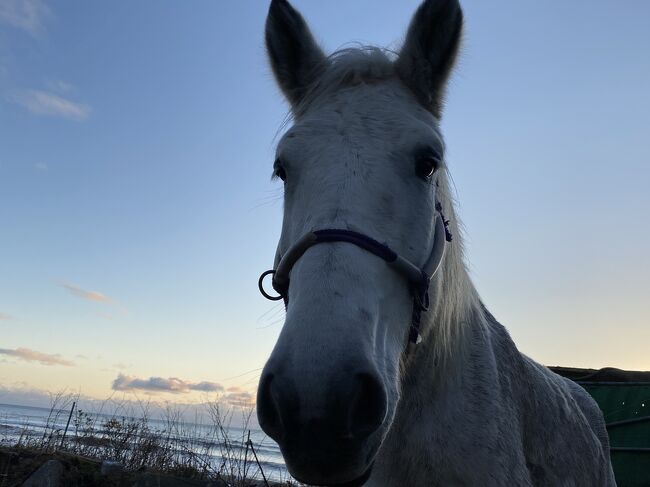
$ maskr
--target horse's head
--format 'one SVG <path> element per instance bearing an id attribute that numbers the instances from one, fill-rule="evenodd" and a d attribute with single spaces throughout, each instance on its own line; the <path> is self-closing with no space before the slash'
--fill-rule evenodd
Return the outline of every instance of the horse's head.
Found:
<path id="1" fill-rule="evenodd" d="M 462 15 L 457 0 L 426 0 L 416 12 L 400 54 L 394 60 L 379 49 L 351 49 L 326 57 L 314 41 L 303 19 L 285 0 L 272 1 L 266 27 L 267 48 L 276 79 L 292 107 L 295 122 L 279 142 L 274 174 L 284 181 L 284 221 L 277 256 L 284 256 L 305 233 L 321 229 L 346 229 L 361 233 L 385 244 L 411 262 L 422 266 L 429 256 L 435 237 L 436 199 L 445 183 L 441 168 L 444 146 L 438 125 L 444 87 L 455 58 L 461 33 Z M 286 322 L 261 378 L 258 394 L 258 415 L 261 428 L 279 444 L 290 472 L 300 480 L 314 484 L 361 484 L 369 473 L 374 459 L 391 425 L 400 396 L 400 365 L 408 340 L 413 303 L 408 280 L 374 254 L 347 242 L 312 246 L 291 266 Z"/>

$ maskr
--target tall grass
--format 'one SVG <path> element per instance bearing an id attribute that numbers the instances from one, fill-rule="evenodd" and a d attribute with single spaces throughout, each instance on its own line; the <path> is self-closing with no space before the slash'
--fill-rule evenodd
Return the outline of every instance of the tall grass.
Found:
<path id="1" fill-rule="evenodd" d="M 217 400 L 206 402 L 204 416 L 195 411 L 191 422 L 186 419 L 186 411 L 174 406 L 165 406 L 155 423 L 151 420 L 152 404 L 147 402 L 112 402 L 108 408 L 104 402 L 99 411 L 90 412 L 78 408 L 74 409 L 67 434 L 61 425 L 66 423 L 73 404 L 79 400 L 77 396 L 61 394 L 52 395 L 50 409 L 42 434 L 34 436 L 32 426 L 26 425 L 11 446 L 48 453 L 59 451 L 99 460 L 107 460 L 119 463 L 125 470 L 134 471 L 148 469 L 183 477 L 201 479 L 218 479 L 233 487 L 251 486 L 251 481 L 263 480 L 267 486 L 268 472 L 264 472 L 262 463 L 258 462 L 255 450 L 259 446 L 250 441 L 250 429 L 253 410 L 252 405 L 237 409 L 225 406 Z M 230 428 L 237 414 L 242 428 Z M 299 485 L 287 480 L 288 476 L 282 480 L 284 485 Z M 241 430 L 241 434 L 232 432 Z M 2 443 L 7 444 L 7 437 Z"/>

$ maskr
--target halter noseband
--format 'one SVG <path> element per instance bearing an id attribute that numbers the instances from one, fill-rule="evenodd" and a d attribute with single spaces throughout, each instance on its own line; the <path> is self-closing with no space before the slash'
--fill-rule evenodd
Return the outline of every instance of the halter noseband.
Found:
<path id="1" fill-rule="evenodd" d="M 259 290 L 264 297 L 270 300 L 278 300 L 283 299 L 287 308 L 289 303 L 289 293 L 290 273 L 294 265 L 310 247 L 322 243 L 345 242 L 353 244 L 381 258 L 390 266 L 405 277 L 409 283 L 413 301 L 412 319 L 409 334 L 409 342 L 416 344 L 420 342 L 420 329 L 421 313 L 429 309 L 429 296 L 428 292 L 430 281 L 439 269 L 444 255 L 446 242 L 451 242 L 452 236 L 448 228 L 449 221 L 445 219 L 440 203 L 436 202 L 436 216 L 434 240 L 431 252 L 425 264 L 420 268 L 394 251 L 389 247 L 363 234 L 351 230 L 339 229 L 327 229 L 317 230 L 307 233 L 296 242 L 279 261 L 275 269 L 269 270 L 261 274 L 258 283 Z M 279 295 L 273 296 L 268 294 L 263 287 L 263 281 L 267 275 L 272 275 L 272 287 Z"/>

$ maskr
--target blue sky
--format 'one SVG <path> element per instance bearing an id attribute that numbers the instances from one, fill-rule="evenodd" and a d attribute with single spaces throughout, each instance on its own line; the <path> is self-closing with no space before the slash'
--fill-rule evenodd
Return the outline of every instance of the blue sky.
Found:
<path id="1" fill-rule="evenodd" d="M 274 144 L 287 112 L 266 63 L 262 38 L 267 1 L 66 2 L 50 0 L 0 0 L 0 403 L 16 390 L 76 390 L 94 397 L 107 397 L 113 389 L 147 391 L 176 390 L 170 397 L 188 399 L 207 391 L 237 394 L 255 389 L 257 376 L 280 330 L 283 310 L 257 295 L 256 276 L 271 265 L 281 220 L 281 184 L 270 180 Z M 650 5 L 645 0 L 615 1 L 484 2 L 465 0 L 466 36 L 461 62 L 451 84 L 442 125 L 466 234 L 471 272 L 488 308 L 507 326 L 522 351 L 545 364 L 650 369 L 649 281 L 650 135 Z M 418 1 L 359 0 L 336 3 L 295 0 L 327 52 L 353 41 L 397 48 Z"/>

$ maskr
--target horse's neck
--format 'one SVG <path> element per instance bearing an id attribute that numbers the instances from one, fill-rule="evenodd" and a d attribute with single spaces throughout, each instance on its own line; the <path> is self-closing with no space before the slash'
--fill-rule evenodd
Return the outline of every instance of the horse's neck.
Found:
<path id="1" fill-rule="evenodd" d="M 412 351 L 413 359 L 407 361 L 404 371 L 419 374 L 422 369 L 435 372 L 433 375 L 450 374 L 466 361 L 464 357 L 468 352 L 472 333 L 481 332 L 487 327 L 483 306 L 465 267 L 463 256 L 463 247 L 458 223 L 454 217 L 452 231 L 455 239 L 447 246 L 446 254 L 440 269 L 433 280 L 429 289 L 430 301 L 430 310 L 423 315 L 423 342 Z"/>
<path id="2" fill-rule="evenodd" d="M 447 247 L 442 266 L 430 286 L 430 310 L 423 315 L 421 344 L 411 346 L 402 364 L 401 396 L 391 428 L 379 453 L 370 486 L 384 486 L 403 485 L 404 478 L 408 478 L 411 485 L 458 485 L 467 480 L 465 459 L 478 443 L 493 444 L 499 418 L 494 416 L 494 411 L 512 410 L 518 398 L 511 388 L 512 378 L 521 372 L 522 358 L 505 329 L 492 318 L 483 306 L 464 265 L 462 239 L 460 227 L 449 198 L 443 198 L 445 216 L 449 218 L 453 240 Z M 491 462 L 494 458 L 482 451 L 481 462 Z M 481 479 L 474 479 L 476 485 L 481 485 Z M 444 183 L 440 189 L 447 193 Z M 437 479 L 431 477 L 436 471 Z"/>
<path id="3" fill-rule="evenodd" d="M 459 382 L 467 383 L 468 376 L 475 377 L 477 367 L 484 374 L 498 375 L 503 364 L 516 366 L 523 358 L 506 330 L 484 307 L 464 265 L 461 242 L 452 242 L 440 272 L 430 288 L 431 307 L 426 316 L 424 340 L 412 350 L 402 370 L 403 387 L 416 389 L 420 397 L 428 391 L 433 395 L 441 394 L 439 390 L 449 388 L 456 389 Z M 404 396 L 409 397 L 405 389 Z"/>
<path id="4" fill-rule="evenodd" d="M 609 485 L 614 485 L 607 457 L 588 426 L 565 380 L 520 353 L 504 327 L 483 307 L 458 255 L 452 252 L 431 289 L 433 300 L 423 332 L 424 340 L 407 356 L 402 369 L 401 396 L 392 426 L 377 457 L 375 470 L 367 486 L 401 486 L 407 478 L 409 485 L 531 485 L 537 476 L 547 475 L 538 483 L 546 485 L 606 485 L 603 479 L 610 479 Z M 577 478 L 590 479 L 585 483 L 566 482 L 577 471 Z M 583 445 L 587 453 L 575 449 L 574 443 Z"/>
<path id="5" fill-rule="evenodd" d="M 423 341 L 413 353 L 403 371 L 401 397 L 396 416 L 378 459 L 375 481 L 369 485 L 402 485 L 399 477 L 413 479 L 412 485 L 454 485 L 463 483 L 457 474 L 464 470 L 465 455 L 472 451 L 472 445 L 488 443 L 494 440 L 492 432 L 496 429 L 494 411 L 503 411 L 502 404 L 514 405 L 518 400 L 510 385 L 523 360 L 504 328 L 491 318 L 480 304 L 463 312 L 447 313 L 464 316 L 465 323 L 454 323 L 463 330 L 448 348 L 449 355 L 434 359 L 437 348 L 431 339 Z M 508 369 L 504 375 L 501 366 Z M 440 477 L 432 478 L 433 472 Z"/>
<path id="6" fill-rule="evenodd" d="M 429 328 L 424 340 L 409 352 L 402 376 L 403 382 L 403 395 L 405 399 L 410 395 L 409 389 L 417 390 L 415 395 L 421 397 L 431 394 L 431 399 L 447 388 L 455 388 L 464 378 L 470 368 L 479 367 L 484 370 L 491 368 L 493 356 L 492 347 L 502 348 L 508 344 L 494 342 L 508 342 L 507 332 L 503 330 L 504 338 L 494 327 L 496 322 L 491 322 L 486 311 L 468 280 L 468 283 L 455 283 L 450 286 L 441 284 L 437 292 L 425 326 Z M 445 295 L 445 291 L 461 293 L 463 289 L 473 295 L 462 297 Z M 502 325 L 496 324 L 498 328 L 503 329 Z"/>
<path id="7" fill-rule="evenodd" d="M 400 402 L 394 421 L 377 458 L 375 472 L 367 486 L 401 486 L 406 478 L 411 485 L 615 485 L 609 466 L 607 447 L 603 448 L 587 421 L 594 417 L 601 423 L 600 437 L 608 438 L 598 407 L 579 386 L 573 385 L 520 353 L 505 329 L 481 306 L 465 326 L 459 361 L 448 363 L 438 374 L 425 353 L 414 355 L 411 364 L 404 372 Z M 431 344 L 422 343 L 424 353 L 433 349 Z"/>

